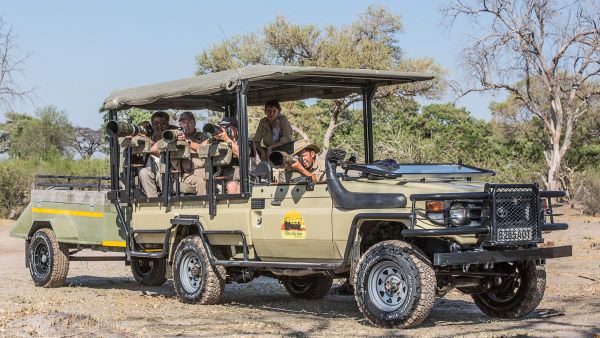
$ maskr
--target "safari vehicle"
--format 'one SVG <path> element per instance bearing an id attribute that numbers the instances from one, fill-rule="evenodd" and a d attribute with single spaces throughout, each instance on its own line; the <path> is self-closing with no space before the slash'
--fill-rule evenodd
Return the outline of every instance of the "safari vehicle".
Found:
<path id="1" fill-rule="evenodd" d="M 215 143 L 203 152 L 208 173 L 207 196 L 187 196 L 174 178 L 179 174 L 168 159 L 186 154 L 186 144 L 172 143 L 163 149 L 164 167 L 162 196 L 148 199 L 141 190 L 136 176 L 140 158 L 148 149 L 147 141 L 139 136 L 110 139 L 110 178 L 72 177 L 40 177 L 32 194 L 31 202 L 10 233 L 26 241 L 26 263 L 36 286 L 59 287 L 66 278 L 70 260 L 124 260 L 131 268 L 136 281 L 146 285 L 161 285 L 171 276 L 179 300 L 186 303 L 217 304 L 227 282 L 245 283 L 260 275 L 278 278 L 293 297 L 318 300 L 328 294 L 333 279 L 349 278 L 359 310 L 376 326 L 409 328 L 418 325 L 427 317 L 437 298 L 454 288 L 471 295 L 477 306 L 487 315 L 504 318 L 520 318 L 534 310 L 543 297 L 546 282 L 545 259 L 571 256 L 571 246 L 552 247 L 542 246 L 544 232 L 567 229 L 567 224 L 554 222 L 552 199 L 565 195 L 558 191 L 541 191 L 536 184 L 485 184 L 492 171 L 461 164 L 395 164 L 390 161 L 374 161 L 371 99 L 378 87 L 430 80 L 430 75 L 387 71 L 279 66 L 250 66 L 242 68 L 113 92 L 102 104 L 112 122 L 117 120 L 117 111 L 134 107 L 145 109 L 209 109 L 238 117 L 241 194 L 222 194 L 219 177 L 212 171 L 213 165 L 228 160 L 230 148 Z M 303 180 L 286 184 L 272 182 L 273 169 L 268 161 L 250 168 L 247 106 L 261 105 L 272 99 L 287 101 L 312 98 L 333 99 L 362 94 L 364 125 L 364 163 L 357 163 L 340 150 L 330 150 L 326 155 L 326 184 Z M 113 252 L 113 256 L 82 256 L 82 249 Z"/>

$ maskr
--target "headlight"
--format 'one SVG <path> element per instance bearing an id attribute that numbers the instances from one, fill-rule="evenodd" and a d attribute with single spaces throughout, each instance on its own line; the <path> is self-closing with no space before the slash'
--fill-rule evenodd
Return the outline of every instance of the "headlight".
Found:
<path id="1" fill-rule="evenodd" d="M 450 222 L 454 225 L 463 225 L 469 222 L 470 220 L 468 215 L 468 211 L 463 204 L 458 203 L 452 205 L 449 211 L 449 216 Z"/>

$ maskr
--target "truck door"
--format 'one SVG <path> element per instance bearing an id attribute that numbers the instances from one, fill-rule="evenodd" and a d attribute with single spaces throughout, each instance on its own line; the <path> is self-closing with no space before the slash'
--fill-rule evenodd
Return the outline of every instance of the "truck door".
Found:
<path id="1" fill-rule="evenodd" d="M 332 211 L 332 201 L 325 184 L 318 184 L 314 186 L 314 191 L 306 191 L 306 184 L 274 184 L 262 186 L 253 186 L 252 191 L 252 203 L 251 226 L 253 238 L 258 255 L 262 258 L 278 259 L 282 258 L 307 259 L 339 259 L 333 246 L 331 217 Z M 257 205 L 265 207 L 258 209 Z"/>

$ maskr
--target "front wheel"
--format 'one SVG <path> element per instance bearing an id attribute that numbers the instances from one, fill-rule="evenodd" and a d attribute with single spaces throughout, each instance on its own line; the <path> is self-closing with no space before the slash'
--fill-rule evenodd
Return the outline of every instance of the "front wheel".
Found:
<path id="1" fill-rule="evenodd" d="M 150 286 L 160 286 L 165 283 L 166 279 L 166 259 L 153 259 L 133 258 L 131 261 L 131 266 L 132 274 L 136 282 L 143 285 Z"/>
<path id="2" fill-rule="evenodd" d="M 434 304 L 436 281 L 435 274 L 427 257 L 417 248 L 403 241 L 393 240 L 378 243 L 367 250 L 358 263 L 356 273 L 355 298 L 359 309 L 372 324 L 383 327 L 389 327 L 408 328 L 416 326 L 426 319 Z"/>
<path id="3" fill-rule="evenodd" d="M 521 318 L 532 312 L 540 303 L 544 294 L 546 282 L 546 275 L 544 265 L 536 265 L 535 262 L 530 261 L 526 262 L 518 262 L 500 263 L 495 265 L 494 270 L 508 276 L 503 278 L 502 283 L 494 288 L 483 293 L 472 294 L 475 303 L 481 311 L 490 316 L 502 318 Z"/>
<path id="4" fill-rule="evenodd" d="M 308 275 L 310 276 L 294 277 L 287 277 L 282 280 L 284 286 L 290 295 L 298 298 L 307 299 L 320 299 L 326 296 L 331 288 L 333 281 L 331 277 L 323 275 Z"/>
<path id="5" fill-rule="evenodd" d="M 173 263 L 173 273 L 174 287 L 180 301 L 187 303 L 214 304 L 218 303 L 224 291 L 226 276 L 226 269 L 222 266 L 212 266 L 206 252 L 201 238 L 195 234 L 187 237 L 180 242 L 175 252 Z"/>
<path id="6" fill-rule="evenodd" d="M 55 234 L 51 229 L 44 228 L 35 232 L 30 241 L 27 254 L 29 257 L 29 268 L 32 279 L 35 285 L 48 288 L 62 286 L 67 276 L 69 267 L 68 249 L 65 245 L 57 242 Z"/>

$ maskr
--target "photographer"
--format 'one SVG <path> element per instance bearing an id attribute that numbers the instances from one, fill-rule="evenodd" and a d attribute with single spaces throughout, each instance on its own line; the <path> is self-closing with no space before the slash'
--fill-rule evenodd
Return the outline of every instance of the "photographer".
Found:
<path id="1" fill-rule="evenodd" d="M 240 192 L 239 154 L 238 137 L 238 126 L 236 118 L 231 116 L 225 116 L 215 127 L 220 128 L 214 132 L 212 136 L 214 140 L 228 143 L 231 147 L 233 156 L 232 163 L 229 165 L 221 168 L 221 176 L 225 176 L 226 188 L 226 192 L 229 194 L 239 194 Z M 202 145 L 207 144 L 210 140 L 205 140 Z"/>
<path id="2" fill-rule="evenodd" d="M 201 144 L 205 138 L 204 134 L 196 129 L 196 121 L 193 113 L 189 111 L 186 111 L 181 113 L 178 120 L 180 128 L 184 132 L 177 135 L 177 141 L 187 141 L 188 144 L 191 151 L 191 155 L 189 159 L 172 160 L 172 165 L 181 172 L 180 182 L 190 186 L 196 195 L 206 195 L 206 186 L 204 165 L 204 161 L 199 158 L 198 153 Z"/>
<path id="3" fill-rule="evenodd" d="M 152 134 L 152 145 L 151 152 L 146 160 L 145 167 L 139 170 L 139 179 L 143 189 L 147 197 L 158 197 L 158 192 L 162 187 L 162 181 L 159 173 L 160 153 L 156 144 L 157 141 L 161 139 L 163 132 L 169 128 L 169 121 L 170 117 L 165 111 L 155 111 L 152 115 L 149 123 L 147 122 L 141 124 L 141 126 L 147 129 L 151 126 Z"/>
<path id="4" fill-rule="evenodd" d="M 286 172 L 279 175 L 279 177 L 276 175 L 275 179 L 277 183 L 287 183 L 299 177 L 298 174 L 302 176 L 310 177 L 313 183 L 319 183 L 325 182 L 325 162 L 318 156 L 319 148 L 316 144 L 312 144 L 308 141 L 303 139 L 294 142 L 294 149 L 291 161 L 285 163 L 284 166 Z"/>

